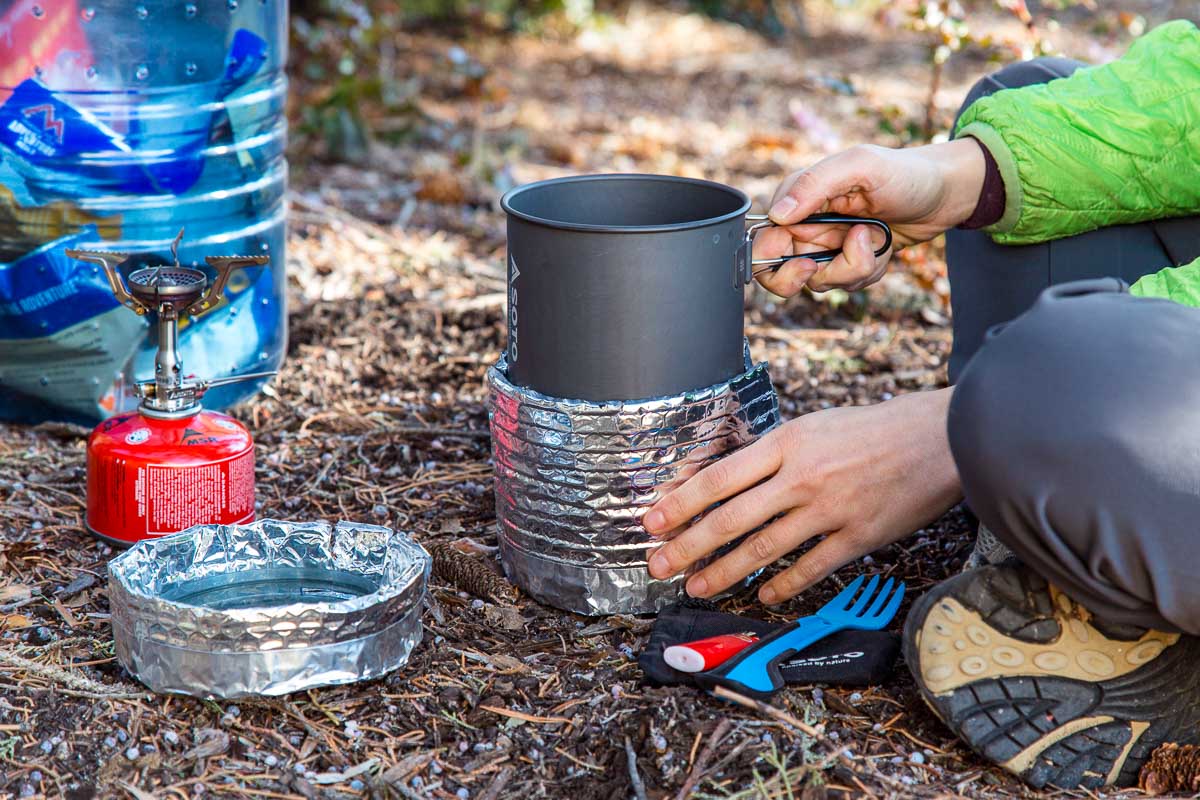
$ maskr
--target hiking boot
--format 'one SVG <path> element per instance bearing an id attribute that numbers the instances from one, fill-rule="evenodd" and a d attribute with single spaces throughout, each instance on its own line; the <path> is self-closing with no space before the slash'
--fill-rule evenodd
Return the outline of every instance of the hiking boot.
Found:
<path id="1" fill-rule="evenodd" d="M 988 566 L 946 580 L 918 599 L 906 621 L 904 655 L 926 701 L 945 724 L 982 756 L 1036 787 L 1093 788 L 1108 784 L 1136 785 L 1140 767 L 1161 743 L 1200 744 L 1200 638 L 1118 625 L 1106 625 L 1028 569 L 1013 565 Z"/>

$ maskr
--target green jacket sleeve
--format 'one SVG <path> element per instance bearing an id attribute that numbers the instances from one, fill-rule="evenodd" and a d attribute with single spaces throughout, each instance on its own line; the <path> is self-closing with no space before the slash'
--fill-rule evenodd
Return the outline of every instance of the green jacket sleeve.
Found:
<path id="1" fill-rule="evenodd" d="M 1162 25 L 1135 41 L 1123 58 L 1106 65 L 1082 69 L 1068 77 L 1037 85 L 999 91 L 972 104 L 961 117 L 955 136 L 971 135 L 986 145 L 998 163 L 1006 189 L 1006 209 L 999 222 L 987 229 L 998 243 L 1013 244 L 1033 243 L 1081 233 L 1104 226 L 1200 213 L 1200 32 L 1192 22 L 1176 21 Z"/>
<path id="2" fill-rule="evenodd" d="M 1145 297 L 1155 297 L 1168 299 L 1187 306 L 1200 307 L 1200 258 L 1190 263 L 1179 267 L 1164 269 L 1156 273 L 1146 275 L 1133 284 L 1130 290 L 1132 294 Z"/>

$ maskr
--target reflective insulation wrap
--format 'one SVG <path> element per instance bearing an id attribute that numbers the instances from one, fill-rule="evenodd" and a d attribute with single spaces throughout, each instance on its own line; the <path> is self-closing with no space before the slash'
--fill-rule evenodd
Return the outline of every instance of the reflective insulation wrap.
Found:
<path id="1" fill-rule="evenodd" d="M 169 536 L 142 541 L 109 563 L 109 592 L 117 657 L 126 669 L 154 691 L 220 698 L 283 694 L 315 687 L 376 678 L 404 665 L 421 637 L 421 614 L 432 558 L 405 533 L 366 524 L 264 520 L 248 525 L 200 525 Z"/>
<path id="2" fill-rule="evenodd" d="M 645 510 L 671 489 L 721 455 L 746 444 L 779 424 L 779 404 L 764 363 L 753 365 L 746 350 L 746 372 L 725 382 L 676 396 L 634 401 L 596 402 L 550 397 L 509 382 L 504 357 L 488 371 L 490 420 L 495 468 L 495 488 L 501 557 L 507 576 L 534 598 L 559 608 L 588 615 L 654 612 L 677 598 L 683 584 L 680 576 L 664 582 L 650 578 L 647 568 L 648 551 L 660 543 L 648 536 L 640 521 Z"/>

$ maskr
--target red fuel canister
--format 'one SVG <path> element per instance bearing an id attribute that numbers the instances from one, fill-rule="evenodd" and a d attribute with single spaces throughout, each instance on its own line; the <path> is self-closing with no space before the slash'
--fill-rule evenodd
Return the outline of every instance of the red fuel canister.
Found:
<path id="1" fill-rule="evenodd" d="M 87 452 L 87 529 L 120 545 L 206 523 L 235 524 L 254 520 L 254 445 L 249 431 L 235 419 L 212 411 L 201 411 L 193 416 L 177 419 L 159 419 L 134 412 L 103 421 L 89 436 Z"/>

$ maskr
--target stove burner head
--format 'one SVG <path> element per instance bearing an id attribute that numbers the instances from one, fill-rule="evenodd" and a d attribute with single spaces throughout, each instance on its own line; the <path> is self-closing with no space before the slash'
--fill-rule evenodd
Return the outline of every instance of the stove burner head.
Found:
<path id="1" fill-rule="evenodd" d="M 138 382 L 137 393 L 143 401 L 139 409 L 146 415 L 172 418 L 190 415 L 198 411 L 200 398 L 209 388 L 226 383 L 264 377 L 269 373 L 259 373 L 207 380 L 185 379 L 178 346 L 178 327 L 181 318 L 200 315 L 218 307 L 232 270 L 254 265 L 266 265 L 270 258 L 265 254 L 250 256 L 207 256 L 204 261 L 217 275 L 211 282 L 207 274 L 200 270 L 181 266 L 178 259 L 178 247 L 183 235 L 182 230 L 170 247 L 175 264 L 137 268 L 125 279 L 119 268 L 131 258 L 126 252 L 66 249 L 67 255 L 102 267 L 114 296 L 119 302 L 139 315 L 152 314 L 158 318 L 158 350 L 155 357 L 155 376 L 153 381 Z"/>
<path id="2" fill-rule="evenodd" d="M 176 313 L 180 313 L 202 297 L 208 286 L 207 276 L 199 270 L 175 266 L 160 266 L 140 269 L 130 274 L 127 280 L 129 292 L 136 301 L 143 305 L 156 310 L 165 305 L 170 306 Z"/>

